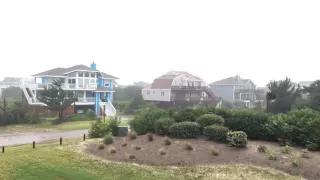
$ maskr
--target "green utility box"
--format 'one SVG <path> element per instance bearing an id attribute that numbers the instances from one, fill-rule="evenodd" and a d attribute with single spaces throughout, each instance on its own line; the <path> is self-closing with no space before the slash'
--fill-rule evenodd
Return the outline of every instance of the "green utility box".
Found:
<path id="1" fill-rule="evenodd" d="M 118 137 L 124 137 L 128 136 L 128 134 L 129 126 L 118 126 Z"/>

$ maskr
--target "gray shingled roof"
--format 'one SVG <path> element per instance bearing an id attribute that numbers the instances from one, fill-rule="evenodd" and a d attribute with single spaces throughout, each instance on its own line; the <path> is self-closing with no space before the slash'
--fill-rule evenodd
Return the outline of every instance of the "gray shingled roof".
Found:
<path id="1" fill-rule="evenodd" d="M 62 67 L 56 68 L 49 70 L 36 74 L 32 75 L 35 76 L 63 76 L 67 73 L 78 70 L 85 71 L 97 71 L 101 73 L 102 78 L 118 79 L 120 79 L 116 77 L 92 68 L 84 65 L 77 65 L 67 68 L 60 68 Z"/>
<path id="2" fill-rule="evenodd" d="M 250 79 L 243 79 L 239 77 L 241 76 L 237 76 L 233 77 L 230 77 L 214 82 L 209 85 L 242 85 L 246 84 L 249 80 L 250 82 Z"/>

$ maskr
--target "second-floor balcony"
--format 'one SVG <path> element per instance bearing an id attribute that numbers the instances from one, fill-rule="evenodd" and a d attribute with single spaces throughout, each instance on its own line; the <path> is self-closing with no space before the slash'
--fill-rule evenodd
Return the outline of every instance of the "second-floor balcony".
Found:
<path id="1" fill-rule="evenodd" d="M 68 90 L 93 90 L 97 89 L 97 84 L 73 84 L 63 83 L 61 87 L 63 88 L 61 89 Z M 49 88 L 53 85 L 51 84 L 37 84 L 37 89 L 44 89 L 44 87 Z"/>
<path id="2" fill-rule="evenodd" d="M 179 101 L 194 102 L 203 102 L 209 101 L 213 100 L 209 97 L 185 97 L 183 98 L 171 97 L 171 99 L 169 100 L 174 101 Z"/>
<path id="3" fill-rule="evenodd" d="M 206 89 L 208 87 L 204 86 L 171 86 L 171 89 L 173 90 L 177 90 L 192 91 L 202 91 Z"/>

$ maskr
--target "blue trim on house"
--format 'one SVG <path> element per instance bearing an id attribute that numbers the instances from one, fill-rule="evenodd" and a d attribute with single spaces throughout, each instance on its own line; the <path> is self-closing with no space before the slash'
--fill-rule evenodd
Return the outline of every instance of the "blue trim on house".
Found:
<path id="1" fill-rule="evenodd" d="M 42 84 L 46 84 L 46 77 L 42 77 Z"/>
<path id="2" fill-rule="evenodd" d="M 113 81 L 111 79 L 109 85 L 110 89 L 113 89 Z"/>
<path id="3" fill-rule="evenodd" d="M 97 81 L 98 85 L 103 86 L 104 86 L 104 78 L 103 80 L 100 76 L 98 79 L 98 83 Z"/>
<path id="4" fill-rule="evenodd" d="M 112 92 L 110 93 L 109 94 L 110 97 L 109 98 L 110 102 L 113 102 L 113 93 Z"/>
<path id="5" fill-rule="evenodd" d="M 100 103 L 99 105 L 100 101 L 100 93 L 95 93 L 95 111 L 96 115 L 100 115 Z"/>

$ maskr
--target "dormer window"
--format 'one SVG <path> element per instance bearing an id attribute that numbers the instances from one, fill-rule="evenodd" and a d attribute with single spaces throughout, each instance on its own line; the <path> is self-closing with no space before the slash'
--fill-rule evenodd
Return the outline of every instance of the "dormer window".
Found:
<path id="1" fill-rule="evenodd" d="M 109 87 L 110 85 L 110 83 L 109 82 L 105 82 L 105 87 Z"/>

